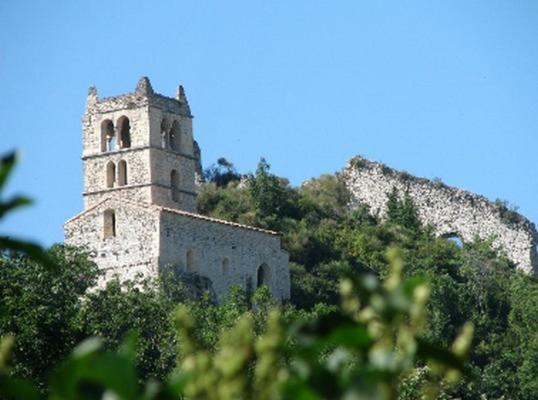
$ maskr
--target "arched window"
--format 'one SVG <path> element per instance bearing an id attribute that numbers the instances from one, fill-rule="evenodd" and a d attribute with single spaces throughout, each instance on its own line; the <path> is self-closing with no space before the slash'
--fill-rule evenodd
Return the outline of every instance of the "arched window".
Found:
<path id="1" fill-rule="evenodd" d="M 131 147 L 131 146 L 130 123 L 128 118 L 125 116 L 123 116 L 118 119 L 117 124 L 119 131 L 119 140 L 120 148 L 127 148 Z"/>
<path id="2" fill-rule="evenodd" d="M 110 209 L 106 209 L 104 213 L 104 238 L 113 237 L 117 236 L 116 235 L 116 221 L 115 214 L 114 210 Z"/>
<path id="3" fill-rule="evenodd" d="M 179 186 L 180 188 L 179 174 L 176 170 L 172 170 L 170 175 L 170 179 L 171 195 L 173 201 L 179 201 Z"/>
<path id="4" fill-rule="evenodd" d="M 257 274 L 257 287 L 259 287 L 263 285 L 265 285 L 269 286 L 270 284 L 271 272 L 269 266 L 265 263 L 264 263 L 258 267 Z"/>
<path id="5" fill-rule="evenodd" d="M 120 160 L 118 164 L 118 185 L 121 186 L 127 185 L 128 180 L 127 169 L 127 162 L 124 160 Z"/>
<path id="6" fill-rule="evenodd" d="M 170 133 L 169 141 L 171 149 L 177 152 L 181 152 L 182 150 L 181 135 L 181 131 L 179 123 L 176 121 L 174 121 L 171 128 Z"/>
<path id="7" fill-rule="evenodd" d="M 222 261 L 222 273 L 224 274 L 228 274 L 229 270 L 229 259 L 226 257 L 224 257 Z"/>
<path id="8" fill-rule="evenodd" d="M 168 131 L 169 127 L 169 122 L 165 119 L 164 118 L 161 122 L 161 128 L 160 126 L 161 134 L 161 145 L 163 149 L 167 149 L 169 146 L 169 135 Z"/>
<path id="9" fill-rule="evenodd" d="M 109 119 L 107 119 L 101 122 L 101 151 L 104 152 L 108 151 L 112 151 L 115 149 L 110 149 L 110 143 L 114 138 L 114 127 L 113 122 Z"/>
<path id="10" fill-rule="evenodd" d="M 193 273 L 191 272 L 196 272 L 197 269 L 195 263 L 193 250 L 191 249 L 189 249 L 186 254 L 186 266 L 187 272 Z"/>
<path id="11" fill-rule="evenodd" d="M 106 187 L 109 188 L 113 188 L 115 183 L 116 169 L 115 163 L 111 161 L 107 163 L 106 168 Z"/>

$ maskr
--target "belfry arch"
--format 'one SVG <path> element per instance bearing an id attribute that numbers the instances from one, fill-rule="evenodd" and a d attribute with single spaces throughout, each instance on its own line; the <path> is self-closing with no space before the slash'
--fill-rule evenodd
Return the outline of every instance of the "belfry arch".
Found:
<path id="1" fill-rule="evenodd" d="M 119 147 L 123 149 L 124 148 L 131 148 L 131 130 L 129 118 L 125 116 L 121 116 L 117 121 L 117 125 L 119 133 Z"/>
<path id="2" fill-rule="evenodd" d="M 102 121 L 101 126 L 100 140 L 101 146 L 101 152 L 111 151 L 110 146 L 111 141 L 113 140 L 115 135 L 114 130 L 114 125 L 111 119 L 106 119 Z"/>
<path id="3" fill-rule="evenodd" d="M 169 139 L 170 148 L 175 151 L 177 152 L 181 152 L 183 151 L 182 144 L 183 146 L 182 140 L 181 131 L 179 123 L 177 121 L 173 121 L 172 126 L 170 130 Z"/>

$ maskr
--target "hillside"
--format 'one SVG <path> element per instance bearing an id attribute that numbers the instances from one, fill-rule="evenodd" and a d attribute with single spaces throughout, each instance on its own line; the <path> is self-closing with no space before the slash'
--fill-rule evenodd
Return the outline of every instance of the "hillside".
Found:
<path id="1" fill-rule="evenodd" d="M 285 179 L 271 174 L 269 165 L 263 159 L 254 174 L 240 175 L 229 162 L 222 160 L 206 172 L 207 181 L 199 186 L 198 211 L 206 215 L 281 232 L 283 245 L 291 257 L 291 303 L 278 306 L 263 287 L 252 294 L 235 287 L 220 306 L 207 295 L 193 299 L 187 284 L 169 271 L 162 271 L 161 281 L 110 282 L 104 290 L 89 291 L 100 274 L 83 250 L 58 245 L 47 251 L 46 259 L 56 267 L 52 268 L 21 253 L 2 251 L 0 274 L 0 335 L 15 334 L 10 375 L 33 379 L 45 394 L 50 375 L 53 379 L 49 390 L 69 390 L 58 382 L 74 382 L 82 376 L 109 387 L 115 383 L 85 372 L 104 348 L 109 361 L 133 363 L 141 388 L 153 379 L 175 385 L 169 374 L 178 366 L 185 374 L 181 392 L 192 398 L 237 398 L 239 392 L 246 398 L 273 398 L 283 378 L 286 398 L 341 398 L 352 389 L 356 378 L 370 383 L 360 390 L 380 390 L 379 398 L 415 399 L 423 388 L 437 388 L 431 398 L 495 398 L 534 399 L 538 389 L 535 378 L 538 374 L 538 285 L 536 280 L 517 270 L 513 262 L 494 251 L 488 240 L 457 242 L 437 236 L 431 227 L 423 225 L 412 197 L 394 190 L 388 196 L 383 220 L 371 214 L 367 205 L 357 202 L 349 208 L 351 196 L 340 175 L 322 175 L 294 189 Z M 69 355 L 76 344 L 93 335 L 102 338 L 102 345 L 84 360 Z M 458 334 L 467 321 L 475 326 L 469 357 L 459 381 L 457 349 L 466 349 L 470 333 Z M 5 356 L 0 357 L 0 391 L 5 389 Z M 131 333 L 137 335 L 136 349 L 124 339 Z M 296 369 L 289 358 L 302 360 L 303 367 Z M 54 367 L 66 358 L 69 368 Z M 452 369 L 436 368 L 445 361 Z M 322 397 L 305 397 L 306 390 Z M 451 348 L 454 354 L 436 349 Z"/>
<path id="2" fill-rule="evenodd" d="M 345 271 L 373 271 L 382 278 L 387 275 L 388 264 L 385 256 L 388 248 L 395 245 L 402 249 L 405 264 L 404 276 L 426 276 L 431 283 L 432 289 L 427 336 L 438 343 L 449 344 L 464 321 L 469 320 L 475 324 L 476 332 L 470 365 L 471 376 L 458 394 L 464 398 L 479 398 L 480 393 L 486 393 L 488 398 L 533 398 L 538 391 L 535 378 L 538 368 L 538 333 L 538 285 L 536 280 L 517 270 L 514 262 L 500 254 L 494 243 L 498 238 L 493 235 L 490 239 L 458 242 L 440 236 L 434 227 L 422 225 L 421 212 L 403 185 L 396 186 L 400 191 L 387 191 L 383 219 L 373 216 L 368 205 L 360 201 L 360 197 L 348 191 L 344 175 L 324 175 L 310 180 L 297 188 L 290 187 L 285 179 L 270 174 L 268 165 L 262 160 L 255 174 L 241 181 L 231 166 L 214 167 L 208 183 L 201 187 L 198 206 L 201 213 L 281 231 L 284 245 L 290 254 L 292 285 L 292 302 L 296 307 L 308 309 L 318 303 L 338 304 L 338 280 Z M 484 198 L 438 184 L 441 190 L 457 194 L 460 202 L 471 196 L 479 198 L 481 207 L 498 216 L 501 212 Z M 515 225 L 533 231 L 534 225 L 519 215 Z M 416 179 L 419 185 L 433 187 L 434 183 L 407 175 L 404 180 Z M 397 172 L 386 167 L 385 173 L 392 176 Z M 449 207 L 458 208 L 457 201 Z M 364 167 L 376 168 L 380 165 L 370 165 Z M 506 244 L 518 247 L 518 243 Z"/>

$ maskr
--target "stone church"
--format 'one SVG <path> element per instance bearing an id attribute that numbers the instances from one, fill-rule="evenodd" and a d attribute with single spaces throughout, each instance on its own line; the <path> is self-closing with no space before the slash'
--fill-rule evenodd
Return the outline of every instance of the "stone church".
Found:
<path id="1" fill-rule="evenodd" d="M 230 285 L 239 284 L 247 290 L 266 284 L 277 299 L 287 299 L 290 295 L 290 283 L 287 252 L 282 249 L 280 237 L 276 232 L 207 217 L 196 213 L 196 190 L 195 177 L 201 173 L 200 153 L 197 143 L 193 140 L 192 115 L 183 88 L 179 86 L 174 99 L 154 92 L 148 79 L 143 77 L 133 93 L 99 99 L 95 86 L 89 89 L 83 121 L 83 138 L 84 210 L 64 224 L 65 243 L 89 248 L 95 262 L 104 273 L 102 283 L 116 275 L 122 280 L 133 279 L 138 275 L 155 278 L 163 268 L 172 267 L 183 273 L 208 278 L 217 297 L 225 295 Z"/>

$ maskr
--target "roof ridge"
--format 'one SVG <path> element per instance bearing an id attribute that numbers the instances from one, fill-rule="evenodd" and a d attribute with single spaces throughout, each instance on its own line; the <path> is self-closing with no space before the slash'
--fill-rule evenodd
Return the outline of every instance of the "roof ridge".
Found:
<path id="1" fill-rule="evenodd" d="M 239 223 L 216 218 L 196 213 L 180 210 L 170 208 L 161 206 L 154 206 L 156 207 L 161 209 L 161 210 L 177 214 L 182 215 L 196 219 L 205 220 L 211 222 L 232 226 L 240 228 L 245 229 L 256 231 L 273 235 L 280 235 L 280 233 L 278 232 L 253 226 L 243 224 Z"/>

